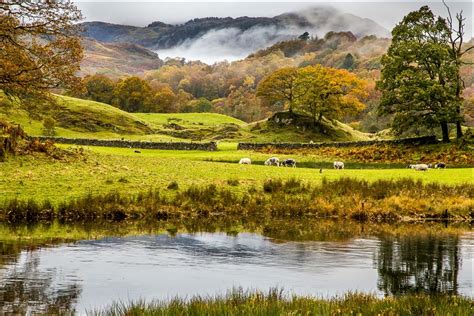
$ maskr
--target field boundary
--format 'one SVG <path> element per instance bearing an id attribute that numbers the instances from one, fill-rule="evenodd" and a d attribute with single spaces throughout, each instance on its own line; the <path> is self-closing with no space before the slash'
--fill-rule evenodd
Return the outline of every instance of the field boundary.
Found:
<path id="1" fill-rule="evenodd" d="M 124 148 L 151 149 L 174 150 L 189 150 L 212 151 L 217 151 L 217 142 L 211 142 L 202 143 L 192 142 L 161 142 L 139 141 L 115 140 L 94 139 L 72 138 L 41 136 L 29 136 L 29 140 L 50 141 L 57 143 L 89 146 L 119 147 Z"/>
<path id="2" fill-rule="evenodd" d="M 268 147 L 278 149 L 309 149 L 327 147 L 358 147 L 374 145 L 385 144 L 397 145 L 401 144 L 406 145 L 420 145 L 435 144 L 439 142 L 435 135 L 427 136 L 421 137 L 390 140 L 380 140 L 358 141 L 336 142 L 305 143 L 257 143 L 239 142 L 237 148 L 239 150 L 256 150 L 263 149 Z"/>

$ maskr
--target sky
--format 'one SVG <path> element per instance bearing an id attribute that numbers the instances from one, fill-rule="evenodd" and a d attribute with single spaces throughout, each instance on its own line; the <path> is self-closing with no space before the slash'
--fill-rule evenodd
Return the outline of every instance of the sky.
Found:
<path id="1" fill-rule="evenodd" d="M 311 0 L 299 2 L 259 0 L 259 2 L 247 1 L 246 0 L 237 2 L 233 1 L 175 1 L 171 2 L 161 1 L 129 1 L 123 0 L 107 1 L 77 0 L 74 1 L 83 12 L 87 21 L 98 21 L 139 26 L 145 26 L 154 21 L 160 21 L 172 24 L 178 24 L 183 23 L 191 19 L 212 16 L 218 17 L 261 16 L 275 16 L 283 13 L 302 10 L 309 7 L 321 5 L 329 5 L 348 13 L 373 20 L 389 30 L 409 12 L 418 9 L 423 5 L 429 5 L 436 14 L 446 16 L 446 9 L 440 1 L 386 1 L 382 0 L 374 1 L 329 1 Z M 447 1 L 453 13 L 463 10 L 466 17 L 466 23 L 467 37 L 472 37 L 474 27 L 472 20 L 473 2 L 468 0 L 460 1 Z"/>

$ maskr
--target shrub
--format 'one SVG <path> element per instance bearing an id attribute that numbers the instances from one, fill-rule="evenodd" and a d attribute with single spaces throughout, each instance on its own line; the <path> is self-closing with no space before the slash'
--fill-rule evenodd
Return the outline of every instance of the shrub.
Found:
<path id="1" fill-rule="evenodd" d="M 228 179 L 227 182 L 228 185 L 233 186 L 238 186 L 240 183 L 238 179 Z"/>
<path id="2" fill-rule="evenodd" d="M 56 122 L 52 117 L 48 116 L 43 119 L 43 134 L 47 136 L 54 136 L 55 134 L 55 130 Z"/>
<path id="3" fill-rule="evenodd" d="M 168 190 L 178 190 L 179 188 L 179 186 L 177 182 L 176 181 L 172 181 L 172 183 L 171 181 L 167 187 Z"/>

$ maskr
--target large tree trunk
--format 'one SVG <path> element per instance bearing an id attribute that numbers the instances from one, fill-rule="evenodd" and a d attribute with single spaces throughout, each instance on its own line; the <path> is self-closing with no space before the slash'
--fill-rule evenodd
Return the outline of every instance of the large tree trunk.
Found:
<path id="1" fill-rule="evenodd" d="M 456 135 L 458 139 L 462 138 L 463 136 L 462 128 L 461 124 L 461 120 L 460 116 L 461 114 L 461 110 L 459 106 L 457 108 L 457 112 L 459 117 L 457 121 L 456 122 Z"/>
<path id="2" fill-rule="evenodd" d="M 462 138 L 463 136 L 462 128 L 461 123 L 462 122 L 458 121 L 456 123 L 456 134 L 458 139 Z"/>
<path id="3" fill-rule="evenodd" d="M 449 135 L 448 123 L 447 122 L 443 122 L 441 123 L 442 135 L 442 141 L 448 143 L 446 142 L 450 142 Z"/>

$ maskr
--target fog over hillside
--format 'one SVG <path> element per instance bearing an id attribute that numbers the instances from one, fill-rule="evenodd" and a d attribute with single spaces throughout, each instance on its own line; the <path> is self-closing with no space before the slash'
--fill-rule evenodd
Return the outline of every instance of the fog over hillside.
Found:
<path id="1" fill-rule="evenodd" d="M 256 25 L 247 29 L 243 29 L 235 27 L 213 29 L 202 34 L 197 37 L 187 39 L 178 45 L 167 49 L 157 49 L 156 51 L 162 59 L 170 57 L 182 57 L 188 60 L 200 60 L 206 63 L 212 63 L 224 60 L 232 61 L 244 58 L 255 51 L 272 45 L 277 42 L 297 37 L 305 32 L 309 32 L 311 36 L 323 37 L 328 31 L 350 31 L 358 37 L 369 35 L 375 35 L 379 37 L 390 37 L 389 31 L 371 20 L 362 18 L 351 14 L 344 13 L 334 8 L 326 6 L 319 6 L 309 9 L 280 15 L 273 18 L 275 23 L 271 25 Z"/>
<path id="2" fill-rule="evenodd" d="M 231 61 L 244 58 L 253 52 L 283 40 L 294 38 L 307 31 L 312 36 L 322 37 L 329 31 L 350 31 L 359 38 L 373 34 L 379 37 L 389 37 L 391 29 L 410 11 L 417 10 L 424 5 L 429 5 L 437 15 L 446 16 L 447 10 L 440 1 L 403 1 L 395 2 L 391 0 L 368 1 L 326 2 L 322 0 L 313 0 L 304 2 L 242 2 L 222 1 L 210 3 L 197 1 L 183 2 L 167 2 L 156 0 L 131 2 L 124 0 L 97 2 L 78 0 L 78 5 L 83 11 L 86 17 L 87 36 L 102 42 L 120 42 L 137 44 L 157 52 L 161 58 L 174 57 L 183 57 L 189 60 L 201 60 L 208 63 L 224 60 Z M 463 11 L 466 18 L 466 40 L 472 37 L 472 1 L 462 0 L 448 3 L 453 13 Z"/>

